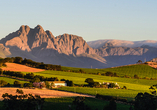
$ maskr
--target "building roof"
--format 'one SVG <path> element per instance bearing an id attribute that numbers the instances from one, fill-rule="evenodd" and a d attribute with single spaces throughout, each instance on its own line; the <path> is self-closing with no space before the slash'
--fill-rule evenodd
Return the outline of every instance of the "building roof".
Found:
<path id="1" fill-rule="evenodd" d="M 47 82 L 59 83 L 65 83 L 65 81 L 49 81 Z"/>

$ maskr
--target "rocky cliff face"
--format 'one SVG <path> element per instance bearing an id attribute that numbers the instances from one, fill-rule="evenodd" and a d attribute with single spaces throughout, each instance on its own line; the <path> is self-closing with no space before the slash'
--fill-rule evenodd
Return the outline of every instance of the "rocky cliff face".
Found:
<path id="1" fill-rule="evenodd" d="M 127 42 L 124 41 L 116 43 L 116 40 L 109 41 L 105 41 L 106 43 L 103 42 L 99 47 L 101 48 L 95 49 L 91 48 L 86 42 L 83 38 L 75 35 L 65 34 L 54 37 L 54 35 L 49 31 L 44 31 L 44 29 L 39 25 L 38 25 L 34 28 L 30 28 L 30 27 L 26 25 L 27 26 L 22 25 L 17 31 L 10 34 L 4 38 L 0 40 L 1 45 L 0 46 L 0 56 L 6 57 L 9 56 L 9 57 L 16 56 L 20 56 L 24 58 L 29 58 L 33 60 L 47 63 L 58 64 L 65 66 L 84 67 L 88 68 L 91 67 L 102 68 L 127 64 L 134 63 L 140 59 L 140 60 L 146 58 L 151 59 L 155 56 L 157 55 L 156 48 L 156 47 L 145 46 L 139 47 L 131 47 L 119 46 L 117 45 L 123 44 L 127 45 Z M 121 63 L 125 60 L 129 62 Z M 131 45 L 130 41 L 128 45 Z"/>
<path id="2" fill-rule="evenodd" d="M 6 46 L 8 47 L 12 47 L 15 46 L 24 51 L 28 51 L 28 52 L 32 51 L 37 48 L 44 49 L 53 49 L 60 53 L 63 53 L 67 55 L 73 54 L 74 55 L 78 55 L 86 53 L 87 54 L 95 54 L 95 50 L 93 48 L 89 47 L 87 43 L 82 39 L 84 38 L 74 35 L 65 34 L 55 37 L 53 35 L 50 31 L 44 31 L 42 27 L 39 25 L 32 29 L 30 27 L 26 26 L 22 25 L 19 30 L 15 32 L 10 34 L 4 38 L 0 41 L 2 43 Z"/>

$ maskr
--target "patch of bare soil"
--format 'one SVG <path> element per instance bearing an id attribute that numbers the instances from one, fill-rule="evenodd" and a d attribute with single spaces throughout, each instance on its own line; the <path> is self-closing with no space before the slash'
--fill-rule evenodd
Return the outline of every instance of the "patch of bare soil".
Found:
<path id="1" fill-rule="evenodd" d="M 53 98 L 68 97 L 73 97 L 80 96 L 89 97 L 93 97 L 94 99 L 94 96 L 80 94 L 67 92 L 54 90 L 42 89 L 32 89 L 18 88 L 0 88 L 0 100 L 4 100 L 3 99 L 2 95 L 5 93 L 11 94 L 14 95 L 18 94 L 16 92 L 17 89 L 23 90 L 24 94 L 28 94 L 39 95 L 42 97 L 40 98 Z"/>
<path id="2" fill-rule="evenodd" d="M 155 62 L 147 62 L 149 66 L 150 66 L 157 69 L 157 63 Z"/>
<path id="3" fill-rule="evenodd" d="M 2 68 L 2 70 L 4 70 L 9 71 L 7 70 L 12 71 L 25 72 L 35 72 L 46 71 L 44 69 L 40 69 L 29 67 L 27 66 L 14 63 L 6 63 L 7 66 Z"/>

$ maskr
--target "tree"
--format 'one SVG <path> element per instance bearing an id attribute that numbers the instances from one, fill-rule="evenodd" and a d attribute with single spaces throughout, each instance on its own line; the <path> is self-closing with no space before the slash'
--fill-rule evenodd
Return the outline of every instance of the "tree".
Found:
<path id="1" fill-rule="evenodd" d="M 14 86 L 17 87 L 21 87 L 22 86 L 21 82 L 20 82 L 16 80 L 15 82 L 14 80 Z"/>
<path id="2" fill-rule="evenodd" d="M 37 77 L 35 78 L 30 81 L 32 83 L 36 82 L 40 82 L 40 79 Z"/>
<path id="3" fill-rule="evenodd" d="M 142 61 L 140 60 L 139 59 L 137 63 L 139 64 L 142 64 Z"/>
<path id="4" fill-rule="evenodd" d="M 3 75 L 3 71 L 0 67 L 0 75 Z"/>
<path id="5" fill-rule="evenodd" d="M 145 92 L 144 94 L 142 93 L 138 93 L 136 97 L 135 98 L 134 109 L 137 110 L 156 110 L 157 106 L 157 97 L 148 93 Z"/>
<path id="6" fill-rule="evenodd" d="M 94 83 L 94 80 L 91 78 L 87 78 L 85 81 L 85 82 L 90 83 Z"/>
<path id="7" fill-rule="evenodd" d="M 22 63 L 23 59 L 22 57 L 15 57 L 14 62 L 15 63 Z"/>
<path id="8" fill-rule="evenodd" d="M 92 78 L 88 78 L 84 81 L 87 82 L 89 86 L 93 87 L 94 85 L 94 80 Z"/>

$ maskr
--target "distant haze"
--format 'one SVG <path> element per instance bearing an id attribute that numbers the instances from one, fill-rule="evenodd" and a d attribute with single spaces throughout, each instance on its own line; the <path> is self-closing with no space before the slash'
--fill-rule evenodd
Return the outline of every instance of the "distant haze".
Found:
<path id="1" fill-rule="evenodd" d="M 99 48 L 103 46 L 107 43 L 110 43 L 114 45 L 112 46 L 118 47 L 122 47 L 120 46 L 127 47 L 140 47 L 144 45 L 153 46 L 153 47 L 157 47 L 157 41 L 153 40 L 149 40 L 139 41 L 128 41 L 122 40 L 108 39 L 103 39 L 105 40 L 101 40 L 91 41 L 87 42 L 88 45 L 93 48 Z"/>

